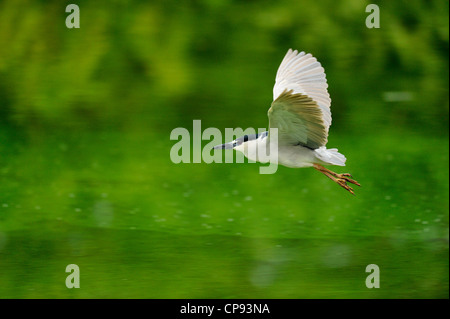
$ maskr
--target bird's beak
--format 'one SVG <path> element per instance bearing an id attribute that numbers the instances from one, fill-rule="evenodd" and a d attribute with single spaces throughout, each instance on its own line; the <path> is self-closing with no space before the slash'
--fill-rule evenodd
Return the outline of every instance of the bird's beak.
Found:
<path id="1" fill-rule="evenodd" d="M 227 143 L 219 145 L 213 147 L 213 149 L 233 149 L 234 147 L 233 142 L 228 142 L 230 143 Z"/>

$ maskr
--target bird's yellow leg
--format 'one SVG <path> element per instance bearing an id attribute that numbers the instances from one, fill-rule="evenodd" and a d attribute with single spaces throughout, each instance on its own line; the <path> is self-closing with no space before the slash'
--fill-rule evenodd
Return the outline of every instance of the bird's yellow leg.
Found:
<path id="1" fill-rule="evenodd" d="M 347 182 L 360 186 L 360 184 L 356 181 L 350 178 L 352 174 L 346 173 L 338 174 L 318 164 L 313 164 L 313 167 L 317 170 L 322 173 L 342 187 L 348 191 L 352 194 L 354 194 L 353 189 L 353 188 L 347 185 Z"/>

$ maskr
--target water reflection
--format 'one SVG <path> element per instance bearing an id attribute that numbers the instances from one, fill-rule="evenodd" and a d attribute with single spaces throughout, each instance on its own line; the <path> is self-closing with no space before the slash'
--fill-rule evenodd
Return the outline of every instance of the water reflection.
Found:
<path id="1" fill-rule="evenodd" d="M 170 298 L 336 298 L 355 297 L 360 298 L 409 296 L 414 297 L 446 297 L 436 287 L 448 269 L 442 258 L 448 253 L 448 241 L 437 239 L 426 243 L 403 238 L 403 245 L 393 244 L 393 238 L 321 238 L 312 240 L 264 238 L 255 238 L 212 235 L 182 236 L 160 232 L 95 228 L 87 229 L 59 223 L 58 231 L 46 232 L 27 232 L 21 231 L 10 233 L 7 242 L 5 235 L 1 235 L 0 266 L 0 295 L 19 298 L 42 297 L 77 297 Z M 65 279 L 64 266 L 73 262 L 80 267 L 82 290 L 61 289 Z M 381 268 L 381 281 L 383 289 L 369 289 L 365 288 L 366 266 L 373 263 Z M 411 260 L 410 256 L 420 251 L 420 260 Z M 423 290 L 407 290 L 413 284 Z M 431 266 L 428 270 L 420 266 L 424 262 Z M 16 284 L 20 275 L 21 285 Z"/>

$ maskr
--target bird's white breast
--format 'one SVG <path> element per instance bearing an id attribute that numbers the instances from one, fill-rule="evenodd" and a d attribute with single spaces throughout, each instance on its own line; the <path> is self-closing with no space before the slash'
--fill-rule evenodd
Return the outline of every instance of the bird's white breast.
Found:
<path id="1" fill-rule="evenodd" d="M 313 150 L 299 145 L 295 146 L 290 145 L 288 146 L 277 145 L 272 142 L 268 143 L 269 139 L 267 136 L 261 138 L 243 143 L 235 148 L 237 150 L 242 152 L 248 158 L 253 161 L 264 163 L 269 162 L 272 155 L 274 155 L 270 153 L 275 151 L 278 155 L 278 164 L 293 168 L 310 167 L 317 161 Z"/>
<path id="2" fill-rule="evenodd" d="M 279 146 L 278 151 L 278 163 L 284 166 L 295 168 L 309 167 L 313 166 L 313 163 L 317 161 L 313 150 L 299 145 L 296 146 Z"/>

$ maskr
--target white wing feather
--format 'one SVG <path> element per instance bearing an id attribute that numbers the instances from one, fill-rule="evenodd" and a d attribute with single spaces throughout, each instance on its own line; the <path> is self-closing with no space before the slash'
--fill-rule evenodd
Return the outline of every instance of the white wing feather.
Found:
<path id="1" fill-rule="evenodd" d="M 331 113 L 330 109 L 331 101 L 327 88 L 328 86 L 324 69 L 314 56 L 295 50 L 289 49 L 282 62 L 277 72 L 275 85 L 273 90 L 274 98 L 274 102 L 285 90 L 289 91 L 293 89 L 293 93 L 300 93 L 309 97 L 316 102 L 320 109 L 322 114 L 322 118 L 327 134 L 331 123 Z"/>

